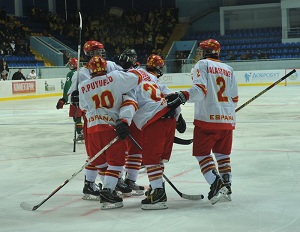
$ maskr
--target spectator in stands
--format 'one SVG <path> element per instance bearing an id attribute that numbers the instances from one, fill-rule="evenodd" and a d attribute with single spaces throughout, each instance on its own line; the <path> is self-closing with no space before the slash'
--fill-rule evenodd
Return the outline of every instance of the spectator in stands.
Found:
<path id="1" fill-rule="evenodd" d="M 67 54 L 66 50 L 62 50 L 61 52 L 63 53 L 63 59 L 64 65 L 68 64 L 69 58 Z"/>
<path id="2" fill-rule="evenodd" d="M 268 51 L 263 51 L 261 55 L 261 59 L 268 59 L 269 58 L 267 52 Z"/>
<path id="3" fill-rule="evenodd" d="M 260 59 L 262 58 L 262 54 L 260 50 L 259 50 L 257 54 L 257 58 Z"/>
<path id="4" fill-rule="evenodd" d="M 236 58 L 233 52 L 231 51 L 229 51 L 229 52 L 225 58 L 227 60 L 235 60 Z"/>
<path id="5" fill-rule="evenodd" d="M 0 65 L 0 70 L 1 76 L 0 80 L 7 80 L 9 72 L 9 68 L 8 67 L 6 61 L 5 62 L 2 58 Z"/>
<path id="6" fill-rule="evenodd" d="M 7 20 L 7 15 L 5 7 L 3 7 L 0 11 L 0 20 L 8 21 Z"/>
<path id="7" fill-rule="evenodd" d="M 12 79 L 13 80 L 19 80 L 24 79 L 22 80 L 26 81 L 26 79 L 24 75 L 22 73 L 22 69 L 18 69 L 18 71 L 13 74 Z"/>
<path id="8" fill-rule="evenodd" d="M 36 79 L 36 74 L 35 70 L 31 70 L 31 72 L 27 75 L 27 79 Z"/>
<path id="9" fill-rule="evenodd" d="M 244 51 L 243 51 L 240 57 L 241 60 L 247 60 L 247 53 Z"/>
<path id="10" fill-rule="evenodd" d="M 252 50 L 248 51 L 247 52 L 247 58 L 248 60 L 252 60 L 253 59 L 253 55 Z"/>
<path id="11" fill-rule="evenodd" d="M 159 33 L 158 33 L 156 37 L 155 36 L 155 41 L 156 49 L 163 49 L 165 43 L 165 39 L 164 36 Z"/>

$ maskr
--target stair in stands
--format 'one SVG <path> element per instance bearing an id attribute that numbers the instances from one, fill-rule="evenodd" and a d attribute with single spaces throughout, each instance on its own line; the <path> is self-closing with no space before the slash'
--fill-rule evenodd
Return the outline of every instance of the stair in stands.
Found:
<path id="1" fill-rule="evenodd" d="M 44 65 L 47 66 L 53 66 L 50 61 L 41 56 L 39 53 L 32 49 L 31 50 L 31 51 L 35 57 L 35 59 L 40 61 L 44 61 Z"/>
<path id="2" fill-rule="evenodd" d="M 168 52 L 170 49 L 174 41 L 180 41 L 182 39 L 189 27 L 190 26 L 186 23 L 177 23 L 175 26 L 175 27 L 164 48 L 162 52 L 162 53 L 164 56 L 168 54 Z"/>

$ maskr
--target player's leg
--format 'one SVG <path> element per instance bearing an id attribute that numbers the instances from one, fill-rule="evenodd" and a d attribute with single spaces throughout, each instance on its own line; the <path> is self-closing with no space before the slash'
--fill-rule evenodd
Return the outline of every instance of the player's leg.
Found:
<path id="1" fill-rule="evenodd" d="M 217 131 L 208 131 L 198 127 L 194 127 L 194 132 L 193 155 L 197 160 L 201 171 L 205 179 L 210 186 L 210 190 L 208 194 L 208 199 L 214 204 L 219 201 L 223 197 L 224 197 L 227 192 L 228 191 L 219 175 L 217 171 L 215 162 L 212 155 L 211 156 L 211 151 L 219 135 Z"/>

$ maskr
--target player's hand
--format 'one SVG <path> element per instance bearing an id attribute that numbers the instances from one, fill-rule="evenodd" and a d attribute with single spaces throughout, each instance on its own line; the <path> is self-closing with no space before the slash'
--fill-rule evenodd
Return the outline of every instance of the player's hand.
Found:
<path id="1" fill-rule="evenodd" d="M 60 98 L 57 103 L 56 108 L 57 109 L 62 109 L 63 107 L 64 104 L 65 106 L 66 102 L 63 98 Z"/>
<path id="2" fill-rule="evenodd" d="M 71 97 L 71 103 L 74 105 L 78 106 L 79 104 L 79 92 L 80 91 L 76 90 L 72 92 Z"/>
<path id="3" fill-rule="evenodd" d="M 182 114 L 180 114 L 178 120 L 176 122 L 176 128 L 179 133 L 184 133 L 186 130 L 186 123 L 182 116 Z"/>
<path id="4" fill-rule="evenodd" d="M 184 105 L 187 100 L 188 100 L 187 96 L 188 94 L 187 92 L 179 91 L 180 92 L 176 92 L 168 95 L 164 98 L 168 101 L 167 102 L 168 108 L 175 109 L 181 105 L 182 104 Z"/>
<path id="5" fill-rule="evenodd" d="M 119 118 L 116 122 L 115 130 L 120 140 L 123 140 L 129 135 L 129 131 L 127 122 L 123 121 L 120 119 Z"/>

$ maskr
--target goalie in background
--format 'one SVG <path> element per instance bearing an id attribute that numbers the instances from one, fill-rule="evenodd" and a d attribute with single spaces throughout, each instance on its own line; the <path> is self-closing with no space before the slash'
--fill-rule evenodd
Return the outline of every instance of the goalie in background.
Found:
<path id="1" fill-rule="evenodd" d="M 77 65 L 78 59 L 74 58 L 70 58 L 67 64 L 70 70 L 66 76 L 66 80 L 63 91 L 63 97 L 58 100 L 56 107 L 58 109 L 62 109 L 64 105 L 68 104 L 68 92 L 72 83 L 72 77 L 77 69 Z M 83 130 L 82 116 L 82 112 L 79 107 L 76 111 L 76 106 L 75 106 L 71 104 L 69 110 L 69 117 L 72 117 L 74 122 L 76 123 L 76 129 L 77 137 L 76 139 L 79 143 L 79 141 L 83 142 L 84 141 Z M 77 112 L 77 115 L 74 114 Z"/>

